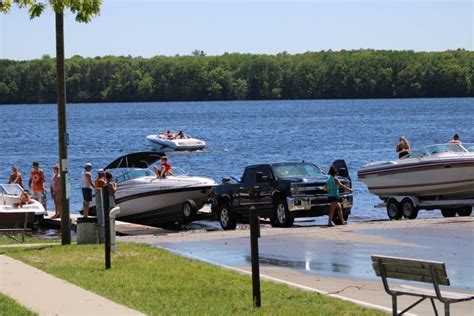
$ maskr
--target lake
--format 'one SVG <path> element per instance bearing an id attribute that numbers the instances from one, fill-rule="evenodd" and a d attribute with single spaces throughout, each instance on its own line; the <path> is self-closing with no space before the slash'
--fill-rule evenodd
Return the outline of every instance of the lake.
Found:
<path id="1" fill-rule="evenodd" d="M 400 135 L 406 135 L 414 148 L 436 143 L 446 143 L 456 131 L 464 142 L 474 142 L 474 98 L 469 98 L 455 99 L 303 100 L 279 101 L 199 102 L 71 104 L 67 109 L 67 120 L 69 136 L 69 171 L 72 185 L 71 212 L 79 212 L 82 203 L 81 188 L 81 173 L 86 162 L 94 163 L 94 172 L 119 156 L 129 152 L 152 150 L 145 135 L 155 134 L 163 130 L 183 130 L 193 136 L 205 140 L 209 146 L 203 152 L 178 152 L 168 154 L 171 165 L 181 167 L 190 174 L 208 176 L 218 181 L 225 176 L 231 175 L 240 176 L 247 164 L 286 161 L 312 161 L 326 171 L 334 159 L 345 159 L 354 182 L 355 201 L 351 221 L 387 219 L 385 209 L 374 209 L 373 205 L 379 202 L 378 198 L 368 192 L 364 184 L 357 180 L 357 170 L 367 162 L 397 158 L 395 148 Z M 56 105 L 0 105 L 0 126 L 2 154 L 0 158 L 0 181 L 6 183 L 12 163 L 18 165 L 26 184 L 33 159 L 39 161 L 49 180 L 58 157 Z M 420 217 L 441 217 L 440 211 L 430 212 L 420 212 Z"/>

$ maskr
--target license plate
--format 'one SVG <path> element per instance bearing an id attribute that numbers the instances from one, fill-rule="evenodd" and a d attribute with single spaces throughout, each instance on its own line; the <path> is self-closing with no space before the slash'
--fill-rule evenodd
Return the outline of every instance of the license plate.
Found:
<path id="1" fill-rule="evenodd" d="M 343 208 L 350 208 L 351 206 L 348 199 L 343 199 Z"/>

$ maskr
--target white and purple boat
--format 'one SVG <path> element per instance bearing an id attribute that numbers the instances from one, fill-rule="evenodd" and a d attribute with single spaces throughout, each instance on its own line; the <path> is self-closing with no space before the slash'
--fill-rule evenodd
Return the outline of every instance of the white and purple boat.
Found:
<path id="1" fill-rule="evenodd" d="M 419 150 L 414 151 L 401 159 L 390 161 L 373 162 L 366 165 L 359 170 L 358 175 L 359 180 L 366 184 L 370 192 L 384 200 L 392 196 L 401 196 L 406 195 L 415 196 L 420 199 L 474 199 L 474 144 L 448 144 L 429 145 Z"/>

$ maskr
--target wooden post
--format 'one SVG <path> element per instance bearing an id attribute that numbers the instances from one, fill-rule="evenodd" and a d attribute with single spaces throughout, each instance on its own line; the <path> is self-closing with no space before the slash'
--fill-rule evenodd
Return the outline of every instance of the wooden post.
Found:
<path id="1" fill-rule="evenodd" d="M 257 215 L 257 211 L 255 207 L 251 206 L 249 210 L 250 219 L 251 247 L 252 276 L 253 302 L 255 307 L 261 307 L 260 279 L 259 272 L 259 262 L 258 239 L 260 236 L 260 226 L 259 219 Z"/>
<path id="2" fill-rule="evenodd" d="M 68 160 L 67 149 L 66 104 L 65 66 L 64 65 L 64 33 L 63 12 L 56 12 L 55 15 L 56 37 L 56 75 L 57 97 L 58 131 L 59 162 L 60 166 L 60 182 L 62 195 L 61 202 L 61 237 L 62 245 L 71 244 L 71 231 L 68 189 Z"/>

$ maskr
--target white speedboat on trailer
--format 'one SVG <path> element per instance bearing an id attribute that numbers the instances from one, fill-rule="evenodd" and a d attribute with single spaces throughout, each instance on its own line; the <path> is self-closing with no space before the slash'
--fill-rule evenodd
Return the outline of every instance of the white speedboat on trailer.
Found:
<path id="1" fill-rule="evenodd" d="M 213 179 L 186 175 L 180 168 L 173 168 L 173 174 L 161 179 L 157 178 L 153 171 L 148 168 L 160 159 L 164 154 L 155 152 L 139 152 L 125 155 L 118 158 L 108 165 L 105 169 L 113 174 L 118 186 L 115 196 L 116 206 L 120 206 L 120 213 L 116 216 L 117 220 L 148 225 L 157 225 L 178 222 L 187 222 L 192 221 L 197 211 L 202 208 L 207 201 L 212 188 L 216 183 Z"/>
<path id="2" fill-rule="evenodd" d="M 147 136 L 148 141 L 151 143 L 155 150 L 160 151 L 170 151 L 177 150 L 175 151 L 194 150 L 200 150 L 206 147 L 206 143 L 202 140 L 193 138 L 189 135 L 182 132 L 161 132 L 160 134 Z"/>
<path id="3" fill-rule="evenodd" d="M 416 218 L 420 209 L 432 210 L 441 209 L 442 215 L 446 217 L 458 216 L 470 216 L 474 205 L 474 144 L 443 144 L 429 146 L 413 152 L 399 160 L 369 163 L 359 170 L 358 175 L 359 180 L 366 184 L 370 192 L 380 197 L 384 202 L 374 207 L 386 207 L 389 219 L 399 219 L 403 216 L 409 219 Z"/>
<path id="4" fill-rule="evenodd" d="M 412 195 L 422 199 L 427 198 L 457 199 L 468 198 L 474 198 L 474 144 L 440 144 L 430 146 L 417 150 L 398 160 L 369 163 L 360 169 L 358 173 L 359 180 L 366 184 L 370 192 L 378 196 L 382 199 L 398 195 Z"/>
<path id="5" fill-rule="evenodd" d="M 0 213 L 2 216 L 4 222 L 8 224 L 23 224 L 26 218 L 27 224 L 31 224 L 35 218 L 41 218 L 47 213 L 41 203 L 32 199 L 29 204 L 25 204 L 21 203 L 20 197 L 24 190 L 19 184 L 0 184 Z M 25 217 L 25 213 L 33 215 Z M 0 226 L 5 223 L 0 222 Z"/>

